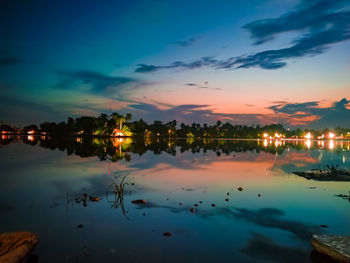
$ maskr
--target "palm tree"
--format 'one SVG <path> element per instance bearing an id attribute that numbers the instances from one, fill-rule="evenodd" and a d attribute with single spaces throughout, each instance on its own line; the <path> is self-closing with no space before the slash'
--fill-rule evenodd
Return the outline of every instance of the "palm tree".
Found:
<path id="1" fill-rule="evenodd" d="M 119 124 L 121 130 L 122 126 L 122 122 L 126 119 L 125 118 L 124 116 L 120 114 L 115 112 L 116 113 L 113 113 L 111 114 L 112 120 L 113 118 L 116 124 Z"/>
<path id="2" fill-rule="evenodd" d="M 125 117 L 125 121 L 130 121 L 132 118 L 133 117 L 131 113 L 127 113 Z"/>

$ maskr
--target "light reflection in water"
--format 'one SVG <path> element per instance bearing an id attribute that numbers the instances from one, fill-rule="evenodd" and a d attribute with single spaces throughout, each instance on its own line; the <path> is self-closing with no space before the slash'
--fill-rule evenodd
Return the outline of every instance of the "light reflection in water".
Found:
<path id="1" fill-rule="evenodd" d="M 305 143 L 307 147 L 309 150 L 311 147 L 311 140 L 308 139 L 308 141 L 307 139 Z"/>
<path id="2" fill-rule="evenodd" d="M 264 142 L 264 146 L 267 147 L 268 143 L 267 139 L 265 139 Z"/>

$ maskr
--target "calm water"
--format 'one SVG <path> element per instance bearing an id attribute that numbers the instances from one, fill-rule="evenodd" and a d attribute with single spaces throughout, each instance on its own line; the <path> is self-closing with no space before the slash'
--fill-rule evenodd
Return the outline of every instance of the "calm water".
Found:
<path id="1" fill-rule="evenodd" d="M 80 140 L 57 142 L 29 136 L 22 138 L 2 137 L 0 152 L 0 232 L 24 230 L 39 234 L 40 242 L 34 253 L 39 256 L 39 262 L 218 262 L 218 260 L 233 262 L 311 262 L 309 238 L 312 233 L 350 235 L 350 201 L 334 195 L 350 193 L 350 182 L 323 182 L 306 180 L 291 173 L 316 168 L 323 168 L 327 165 L 336 165 L 344 169 L 350 169 L 350 141 L 300 142 L 200 140 L 196 141 L 176 140 L 145 141 L 117 140 Z M 116 195 L 112 183 L 119 184 L 123 178 L 125 183 L 122 195 Z M 132 200 L 144 199 L 146 204 L 133 204 Z M 90 196 L 102 199 L 97 202 L 89 201 Z M 172 233 L 170 237 L 164 236 L 164 232 Z M 244 191 L 238 191 L 237 187 L 242 187 Z M 84 193 L 88 199 L 84 203 Z M 189 210 L 195 208 L 194 214 Z"/>

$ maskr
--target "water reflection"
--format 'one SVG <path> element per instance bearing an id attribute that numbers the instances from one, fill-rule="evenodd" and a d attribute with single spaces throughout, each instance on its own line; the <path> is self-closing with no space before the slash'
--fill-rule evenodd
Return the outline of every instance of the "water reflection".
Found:
<path id="1" fill-rule="evenodd" d="M 101 160 L 106 160 L 117 161 L 123 159 L 129 161 L 131 157 L 130 153 L 142 155 L 149 151 L 155 154 L 167 153 L 174 156 L 178 153 L 183 153 L 188 151 L 194 153 L 205 153 L 210 151 L 214 152 L 219 156 L 222 154 L 229 155 L 233 153 L 250 152 L 256 153 L 263 152 L 278 155 L 293 149 L 297 150 L 308 149 L 312 150 L 321 149 L 338 152 L 350 151 L 350 141 L 346 140 L 330 140 L 326 141 L 322 140 L 315 141 L 311 140 L 270 140 L 264 139 L 261 143 L 261 140 L 215 140 L 205 139 L 201 140 L 189 139 L 180 139 L 158 138 L 153 140 L 150 138 L 139 139 L 123 138 L 87 138 L 75 137 L 77 138 L 54 139 L 44 136 L 13 136 L 3 135 L 0 141 L 0 145 L 5 145 L 21 141 L 27 144 L 34 145 L 39 144 L 40 147 L 52 149 L 58 149 L 62 151 L 66 151 L 68 156 L 74 154 L 83 157 L 97 156 Z"/>
<path id="2" fill-rule="evenodd" d="M 41 242 L 37 252 L 43 262 L 71 262 L 73 258 L 79 258 L 80 253 L 89 254 L 89 262 L 217 262 L 219 253 L 222 261 L 251 262 L 309 262 L 310 245 L 309 236 L 314 233 L 350 235 L 348 191 L 350 183 L 309 181 L 289 172 L 335 165 L 350 169 L 349 141 L 332 141 L 242 140 L 209 140 L 129 139 L 74 138 L 61 140 L 35 136 L 31 139 L 24 136 L 1 138 L 0 163 L 4 172 L 0 177 L 0 231 L 28 230 L 39 234 Z M 171 237 L 162 236 L 164 232 L 172 233 Z"/>

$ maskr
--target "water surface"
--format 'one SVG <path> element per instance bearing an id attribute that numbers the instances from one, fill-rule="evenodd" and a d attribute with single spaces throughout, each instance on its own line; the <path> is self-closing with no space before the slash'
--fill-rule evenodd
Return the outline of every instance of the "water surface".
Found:
<path id="1" fill-rule="evenodd" d="M 34 253 L 39 256 L 39 262 L 214 262 L 220 260 L 240 262 L 311 262 L 309 238 L 312 233 L 350 235 L 350 201 L 334 195 L 342 194 L 349 195 L 350 182 L 325 182 L 306 180 L 290 172 L 324 168 L 328 165 L 337 165 L 339 169 L 350 169 L 350 141 L 293 141 L 175 140 L 85 139 L 55 141 L 45 138 L 29 137 L 2 137 L 0 152 L 0 232 L 24 230 L 39 234 L 40 242 Z M 113 182 L 118 185 L 124 177 L 123 197 L 115 194 Z M 146 200 L 145 204 L 131 203 L 137 199 Z M 90 201 L 89 197 L 100 198 L 97 202 Z M 163 236 L 168 231 L 172 236 Z"/>

